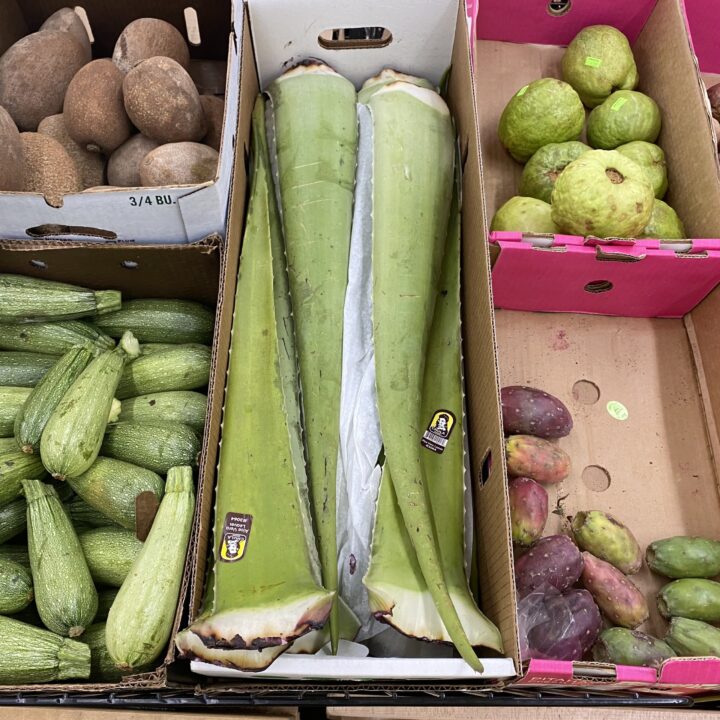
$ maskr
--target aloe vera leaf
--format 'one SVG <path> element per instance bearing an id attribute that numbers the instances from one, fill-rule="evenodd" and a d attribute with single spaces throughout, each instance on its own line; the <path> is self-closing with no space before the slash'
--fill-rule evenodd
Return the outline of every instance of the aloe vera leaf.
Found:
<path id="1" fill-rule="evenodd" d="M 464 565 L 464 542 L 465 494 L 463 424 L 462 355 L 460 332 L 460 245 L 459 190 L 456 182 L 440 285 L 429 338 L 423 385 L 422 416 L 428 424 L 439 410 L 454 420 L 442 454 L 423 447 L 421 458 L 426 480 L 441 561 L 448 590 L 472 647 L 487 646 L 501 653 L 502 641 L 499 631 L 479 610 L 470 593 Z M 370 598 L 370 608 L 376 618 L 391 625 L 405 635 L 433 641 L 447 642 L 451 640 L 435 608 L 406 530 L 386 464 L 381 482 L 369 572 L 364 579 Z"/>
<path id="2" fill-rule="evenodd" d="M 326 622 L 334 594 L 317 584 L 318 570 L 314 566 L 314 540 L 304 504 L 304 466 L 297 467 L 294 458 L 280 359 L 273 278 L 272 241 L 274 202 L 264 130 L 264 102 L 260 97 L 253 113 L 253 170 L 251 194 L 235 301 L 236 311 L 230 355 L 218 473 L 215 530 L 216 565 L 212 608 L 189 627 L 208 649 L 248 650 L 285 645 Z"/>
<path id="3" fill-rule="evenodd" d="M 373 320 L 378 408 L 384 448 L 400 510 L 428 588 L 442 620 L 459 653 L 474 670 L 483 671 L 461 623 L 446 584 L 430 507 L 420 442 L 426 420 L 422 415 L 422 392 L 427 344 L 447 232 L 453 186 L 454 133 L 449 109 L 435 92 L 399 81 L 378 90 L 368 102 L 373 118 Z"/>
<path id="4" fill-rule="evenodd" d="M 272 102 L 274 147 L 277 166 L 277 187 L 289 269 L 289 284 L 294 316 L 307 451 L 307 469 L 324 585 L 332 592 L 337 591 L 336 476 L 339 434 L 343 313 L 349 255 L 357 147 L 356 93 L 353 84 L 319 61 L 309 61 L 283 74 L 269 86 L 268 93 Z M 333 649 L 338 645 L 337 610 L 334 606 L 330 618 Z"/>

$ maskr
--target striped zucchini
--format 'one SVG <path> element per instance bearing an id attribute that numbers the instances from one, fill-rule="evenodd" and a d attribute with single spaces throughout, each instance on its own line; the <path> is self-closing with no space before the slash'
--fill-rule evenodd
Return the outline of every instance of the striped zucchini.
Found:
<path id="1" fill-rule="evenodd" d="M 29 455 L 21 451 L 16 445 L 14 449 L 3 452 L 0 456 L 0 507 L 10 503 L 22 494 L 22 481 L 29 478 L 34 479 L 43 479 L 46 474 L 40 459 L 37 455 Z"/>
<path id="2" fill-rule="evenodd" d="M 170 468 L 179 464 L 196 466 L 200 449 L 200 442 L 195 432 L 188 426 L 181 424 L 158 423 L 153 425 L 124 422 L 108 425 L 101 451 L 103 455 L 151 470 L 162 475 L 166 474 Z"/>
<path id="3" fill-rule="evenodd" d="M 80 497 L 74 497 L 66 506 L 70 519 L 76 529 L 81 528 L 85 530 L 97 527 L 101 527 L 114 526 L 115 524 L 111 519 L 90 505 Z"/>
<path id="4" fill-rule="evenodd" d="M 56 355 L 62 355 L 76 345 L 90 344 L 99 352 L 111 349 L 116 345 L 112 339 L 87 322 L 76 320 L 67 321 L 25 324 L 20 325 L 6 322 L 0 322 L 0 350 L 30 351 L 43 354 Z"/>
<path id="5" fill-rule="evenodd" d="M 83 636 L 82 641 L 86 643 L 89 647 L 91 652 L 91 671 L 90 680 L 97 682 L 117 682 L 122 678 L 122 674 L 115 665 L 114 661 L 108 652 L 105 639 L 106 629 L 106 622 L 96 622 L 87 629 Z"/>
<path id="6" fill-rule="evenodd" d="M 45 683 L 68 679 L 86 679 L 90 677 L 91 659 L 90 648 L 85 644 L 7 617 L 0 616 L 0 684 L 17 685 L 36 683 Z"/>
<path id="7" fill-rule="evenodd" d="M 90 316 L 97 316 L 120 309 L 121 304 L 121 292 L 113 290 L 96 291 L 73 285 L 52 281 L 11 274 L 0 274 L 0 321 L 18 323 L 73 319 Z"/>
<path id="8" fill-rule="evenodd" d="M 475 671 L 482 671 L 448 591 L 429 504 L 420 434 L 429 419 L 422 417 L 422 389 L 428 338 L 447 234 L 452 195 L 455 140 L 452 119 L 445 103 L 434 91 L 398 81 L 376 91 L 368 101 L 373 121 L 372 241 L 373 245 L 373 331 L 378 411 L 386 461 L 400 509 L 423 576 L 442 621 L 459 653 Z"/>
<path id="9" fill-rule="evenodd" d="M 5 505 L 0 508 L 0 544 L 4 543 L 16 536 L 25 530 L 27 522 L 26 519 L 26 501 L 21 497 Z"/>
<path id="10" fill-rule="evenodd" d="M 194 512 L 195 500 L 192 469 L 188 467 L 173 467 L 168 473 L 166 490 L 149 534 L 109 612 L 106 627 L 107 648 L 117 667 L 123 670 L 135 670 L 149 665 L 157 659 L 168 644 L 178 603 Z"/>
<path id="11" fill-rule="evenodd" d="M 15 420 L 21 409 L 31 392 L 32 388 L 18 387 L 0 387 L 0 434 L 3 438 L 13 436 Z"/>
<path id="12" fill-rule="evenodd" d="M 0 559 L 0 615 L 12 615 L 25 609 L 33 601 L 33 583 L 31 574 L 23 565 L 7 559 Z"/>
<path id="13" fill-rule="evenodd" d="M 98 457 L 95 462 L 85 473 L 75 478 L 68 478 L 68 483 L 81 499 L 97 512 L 101 513 L 118 525 L 134 532 L 136 515 L 135 506 L 136 498 L 141 492 L 152 491 L 160 500 L 164 491 L 164 483 L 161 477 L 152 471 L 120 460 L 104 457 Z"/>
<path id="14" fill-rule="evenodd" d="M 96 622 L 101 622 L 106 620 L 110 609 L 118 593 L 118 588 L 106 588 L 98 590 L 98 610 L 95 619 Z"/>
<path id="15" fill-rule="evenodd" d="M 89 346 L 75 346 L 58 359 L 54 356 L 39 356 L 53 359 L 53 367 L 31 392 L 23 406 L 16 416 L 14 426 L 15 437 L 23 452 L 32 453 L 39 451 L 41 436 L 50 417 L 66 393 L 88 364 L 93 356 L 93 352 Z"/>
<path id="16" fill-rule="evenodd" d="M 120 587 L 124 581 L 143 545 L 132 532 L 122 528 L 109 526 L 96 528 L 80 533 L 79 538 L 86 561 L 95 582 L 99 584 Z"/>
<path id="17" fill-rule="evenodd" d="M 87 470 L 94 462 L 99 452 L 113 404 L 114 395 L 127 358 L 137 357 L 139 350 L 137 341 L 129 332 L 124 335 L 116 349 L 103 353 L 91 361 L 68 389 L 51 415 L 41 436 L 40 451 L 43 463 L 54 478 L 63 480 L 69 477 L 77 477 Z"/>
<path id="18" fill-rule="evenodd" d="M 208 400 L 206 395 L 192 391 L 170 391 L 149 394 L 127 399 L 122 402 L 119 420 L 140 424 L 161 422 L 176 423 L 182 423 L 188 425 L 201 434 L 205 424 Z"/>
<path id="19" fill-rule="evenodd" d="M 209 380 L 211 357 L 210 347 L 202 345 L 181 345 L 171 349 L 155 352 L 139 358 L 125 367 L 115 396 L 121 400 L 151 393 L 180 390 L 192 390 L 206 386 Z"/>
<path id="20" fill-rule="evenodd" d="M 35 590 L 35 601 L 40 615 L 47 628 L 62 635 L 73 637 L 81 635 L 94 618 L 97 608 L 97 593 L 75 531 L 53 487 L 36 480 L 24 480 L 22 484 L 28 506 L 28 547 Z"/>
<path id="21" fill-rule="evenodd" d="M 54 357 L 37 353 L 7 351 L 9 352 L 0 352 L 0 386 L 11 386 L 31 388 L 35 386 L 53 366 L 55 361 Z"/>
<path id="22" fill-rule="evenodd" d="M 125 330 L 130 330 L 141 343 L 171 343 L 175 344 L 190 343 L 211 344 L 214 326 L 214 313 L 200 303 L 184 300 L 158 299 L 137 299 L 123 302 L 121 309 L 98 318 L 96 322 L 98 327 L 112 337 L 120 338 Z"/>
<path id="23" fill-rule="evenodd" d="M 19 449 L 16 441 L 14 437 L 8 437 L 6 438 L 0 438 L 0 455 L 7 451 Z"/>
<path id="24" fill-rule="evenodd" d="M 26 546 L 22 545 L 8 544 L 2 544 L 0 547 L 0 559 L 10 560 L 20 564 L 27 568 L 30 568 L 29 554 Z"/>

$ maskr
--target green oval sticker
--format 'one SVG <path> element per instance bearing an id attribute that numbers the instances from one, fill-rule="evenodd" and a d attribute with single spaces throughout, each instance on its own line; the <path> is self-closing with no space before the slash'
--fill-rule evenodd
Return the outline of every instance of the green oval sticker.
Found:
<path id="1" fill-rule="evenodd" d="M 602 63 L 602 59 L 589 56 L 586 56 L 584 65 L 595 68 L 599 68 Z"/>
<path id="2" fill-rule="evenodd" d="M 607 403 L 606 408 L 611 417 L 615 419 L 620 421 L 624 421 L 628 419 L 629 413 L 627 409 L 621 402 L 612 400 Z"/>
<path id="3" fill-rule="evenodd" d="M 610 108 L 613 111 L 617 111 L 619 110 L 628 102 L 627 98 L 621 98 L 623 97 L 616 99 L 613 103 Z"/>
<path id="4" fill-rule="evenodd" d="M 524 95 L 527 90 L 529 86 L 528 85 L 524 85 L 516 94 L 517 97 Z"/>

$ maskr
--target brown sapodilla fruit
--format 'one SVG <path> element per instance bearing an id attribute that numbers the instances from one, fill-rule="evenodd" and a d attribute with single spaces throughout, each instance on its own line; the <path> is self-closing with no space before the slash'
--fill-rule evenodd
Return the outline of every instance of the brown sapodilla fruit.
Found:
<path id="1" fill-rule="evenodd" d="M 125 76 L 123 87 L 124 102 L 127 113 L 133 123 L 144 135 L 161 143 L 173 143 L 185 141 L 199 141 L 205 136 L 206 130 L 205 116 L 198 91 L 188 73 L 174 60 L 164 57 L 153 57 L 138 64 Z"/>
<path id="2" fill-rule="evenodd" d="M 21 38 L 0 57 L 0 103 L 9 113 L 21 131 L 34 131 L 42 119 L 61 111 L 66 90 L 71 80 L 86 61 L 86 52 L 80 42 L 69 32 L 54 30 L 44 30 Z"/>
<path id="3" fill-rule="evenodd" d="M 43 119 L 38 126 L 38 133 L 52 137 L 63 146 L 74 162 L 80 176 L 82 187 L 86 188 L 101 185 L 104 181 L 106 160 L 102 154 L 89 151 L 74 141 L 67 132 L 64 119 L 64 115 L 60 113 Z"/>
<path id="4" fill-rule="evenodd" d="M 131 136 L 132 128 L 124 106 L 122 92 L 123 75 L 110 59 L 99 59 L 91 62 L 81 69 L 72 80 L 66 93 L 63 112 L 68 133 L 79 145 L 91 151 L 110 154 Z"/>
<path id="5" fill-rule="evenodd" d="M 717 83 L 709 88 L 707 91 L 713 117 L 717 120 L 720 120 L 720 83 Z"/>
<path id="6" fill-rule="evenodd" d="M 90 39 L 83 22 L 77 13 L 71 7 L 65 7 L 60 9 L 47 18 L 40 28 L 40 30 L 54 30 L 68 32 L 76 38 L 81 44 L 85 50 L 86 54 L 86 63 L 92 59 L 92 49 Z"/>
<path id="7" fill-rule="evenodd" d="M 218 151 L 220 150 L 225 106 L 224 99 L 214 95 L 201 95 L 200 98 L 204 112 L 207 130 L 206 134 L 201 141 Z"/>
<path id="8" fill-rule="evenodd" d="M 142 185 L 140 175 L 140 166 L 143 160 L 148 153 L 158 147 L 158 143 L 138 133 L 130 138 L 111 155 L 108 162 L 108 183 L 113 186 L 126 187 L 138 187 Z"/>
<path id="9" fill-rule="evenodd" d="M 140 166 L 140 174 L 143 186 L 149 187 L 156 186 L 203 183 L 215 179 L 219 157 L 217 151 L 203 144 L 190 142 L 181 142 L 162 145 L 146 155 Z"/>
<path id="10" fill-rule="evenodd" d="M 0 105 L 0 191 L 19 191 L 23 189 L 24 162 L 24 152 L 20 134 L 11 116 L 4 108 Z"/>
<path id="11" fill-rule="evenodd" d="M 82 190 L 80 178 L 74 162 L 60 143 L 53 138 L 39 133 L 27 132 L 21 134 L 25 158 L 24 191 L 42 193 L 49 204 L 54 207 L 62 207 L 63 195 L 69 193 L 78 192 Z"/>
<path id="12" fill-rule="evenodd" d="M 138 63 L 152 57 L 162 56 L 170 58 L 177 62 L 186 70 L 189 66 L 189 48 L 181 33 L 174 26 L 167 22 L 156 18 L 140 18 L 127 25 L 118 38 L 113 53 L 113 61 L 123 73 L 127 73 Z"/>

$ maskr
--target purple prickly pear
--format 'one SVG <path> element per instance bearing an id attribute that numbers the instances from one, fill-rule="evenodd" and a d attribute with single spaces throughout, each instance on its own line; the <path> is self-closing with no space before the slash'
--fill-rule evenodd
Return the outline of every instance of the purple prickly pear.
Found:
<path id="1" fill-rule="evenodd" d="M 501 389 L 501 397 L 504 432 L 508 435 L 525 434 L 547 439 L 555 439 L 569 435 L 573 426 L 573 420 L 566 406 L 557 398 L 541 390 L 525 386 L 508 386 Z"/>
<path id="2" fill-rule="evenodd" d="M 561 592 L 569 588 L 579 579 L 583 566 L 583 561 L 581 553 L 575 545 L 568 537 L 561 535 L 553 535 L 541 539 L 526 552 L 515 560 L 515 574 L 518 593 L 522 597 L 537 589 L 541 589 L 545 586 L 550 586 Z"/>

